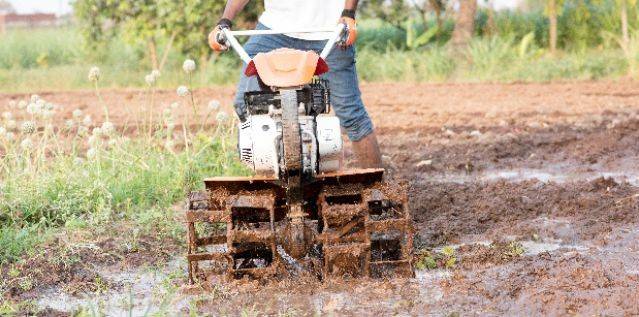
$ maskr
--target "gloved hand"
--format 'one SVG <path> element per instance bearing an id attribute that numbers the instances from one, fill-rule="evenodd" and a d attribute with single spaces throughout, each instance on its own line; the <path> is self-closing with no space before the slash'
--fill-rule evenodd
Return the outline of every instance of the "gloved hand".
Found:
<path id="1" fill-rule="evenodd" d="M 224 44 L 219 41 L 223 29 L 232 29 L 232 23 L 230 20 L 222 18 L 218 23 L 216 27 L 210 33 L 208 37 L 209 46 L 215 51 L 219 52 L 228 50 L 228 46 Z"/>
<path id="2" fill-rule="evenodd" d="M 345 24 L 348 28 L 348 35 L 343 45 L 346 47 L 349 47 L 355 44 L 358 35 L 356 22 L 355 17 L 355 10 L 344 10 L 341 18 L 339 22 Z"/>

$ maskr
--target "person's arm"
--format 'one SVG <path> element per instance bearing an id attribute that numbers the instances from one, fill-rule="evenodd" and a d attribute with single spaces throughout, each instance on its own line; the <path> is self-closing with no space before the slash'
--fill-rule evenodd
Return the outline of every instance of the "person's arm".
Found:
<path id="1" fill-rule="evenodd" d="M 228 0 L 226 5 L 221 19 L 213 30 L 209 35 L 209 44 L 212 49 L 216 51 L 223 51 L 228 50 L 227 46 L 219 43 L 217 39 L 222 29 L 226 28 L 231 29 L 233 24 L 232 22 L 239 13 L 243 10 L 250 0 Z"/>
<path id="2" fill-rule="evenodd" d="M 231 21 L 234 20 L 237 15 L 243 10 L 250 0 L 228 0 L 223 14 L 221 19 L 226 19 Z"/>
<path id="3" fill-rule="evenodd" d="M 341 17 L 340 22 L 345 24 L 348 28 L 349 32 L 348 36 L 344 44 L 345 47 L 351 46 L 354 44 L 357 38 L 357 33 L 356 22 L 355 17 L 358 4 L 358 0 L 345 0 L 345 7 L 342 13 Z"/>
<path id="4" fill-rule="evenodd" d="M 352 11 L 352 18 L 355 18 L 355 13 L 357 9 L 359 0 L 346 0 L 345 3 L 345 11 Z M 344 17 L 344 13 L 351 15 L 350 12 L 344 12 L 343 15 Z"/>

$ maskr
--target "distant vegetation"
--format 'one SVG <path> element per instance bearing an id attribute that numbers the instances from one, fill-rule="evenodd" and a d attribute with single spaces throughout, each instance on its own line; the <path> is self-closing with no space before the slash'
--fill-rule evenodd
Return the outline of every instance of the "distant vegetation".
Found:
<path id="1" fill-rule="evenodd" d="M 552 33 L 548 6 L 551 1 L 530 1 L 525 11 L 494 11 L 481 6 L 474 11 L 473 36 L 461 45 L 453 43 L 458 23 L 450 6 L 452 2 L 431 1 L 424 7 L 406 7 L 406 3 L 365 1 L 360 20 L 360 39 L 358 43 L 358 62 L 360 75 L 364 81 L 545 81 L 568 79 L 595 79 L 630 75 L 637 76 L 639 66 L 639 40 L 637 7 L 634 0 L 556 0 L 557 31 Z M 144 86 L 144 74 L 159 67 L 164 75 L 158 86 L 173 88 L 181 79 L 180 66 L 185 57 L 197 60 L 206 68 L 195 80 L 195 86 L 230 84 L 237 80 L 240 62 L 233 54 L 213 55 L 206 46 L 207 27 L 215 23 L 214 15 L 207 11 L 205 20 L 197 20 L 197 15 L 179 18 L 155 11 L 141 13 L 126 7 L 86 12 L 81 5 L 100 0 L 76 1 L 80 23 L 75 28 L 39 30 L 14 30 L 0 37 L 0 91 L 22 91 L 89 88 L 82 72 L 91 65 L 99 65 L 111 80 L 103 82 L 106 87 L 129 87 Z M 259 7 L 251 8 L 240 24 L 246 28 L 256 18 Z M 198 28 L 172 28 L 188 22 L 179 19 L 192 19 Z M 221 10 L 220 1 L 211 1 L 211 10 Z M 140 27 L 158 18 L 153 27 Z M 432 3 L 441 3 L 440 13 Z M 551 44 L 556 32 L 556 44 Z M 111 19 L 119 23 L 105 23 Z"/>

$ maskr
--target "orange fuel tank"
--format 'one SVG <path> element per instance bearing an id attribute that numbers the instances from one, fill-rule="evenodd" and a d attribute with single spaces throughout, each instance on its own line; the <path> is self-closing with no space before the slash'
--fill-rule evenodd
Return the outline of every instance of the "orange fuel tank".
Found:
<path id="1" fill-rule="evenodd" d="M 260 78 L 267 86 L 283 88 L 301 86 L 311 82 L 316 70 L 320 57 L 315 51 L 303 51 L 286 48 L 282 48 L 266 53 L 258 53 L 253 60 Z"/>

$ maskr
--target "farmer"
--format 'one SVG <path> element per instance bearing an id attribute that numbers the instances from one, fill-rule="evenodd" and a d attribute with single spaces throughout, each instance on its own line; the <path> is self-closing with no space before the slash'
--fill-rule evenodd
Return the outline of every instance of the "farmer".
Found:
<path id="1" fill-rule="evenodd" d="M 355 16 L 358 0 L 265 0 L 265 10 L 259 19 L 257 30 L 274 29 L 304 29 L 320 27 L 333 27 L 339 22 L 346 24 L 351 31 L 342 49 L 334 49 L 326 61 L 330 69 L 326 76 L 329 81 L 331 93 L 331 102 L 343 128 L 352 142 L 358 165 L 362 168 L 381 168 L 381 155 L 372 122 L 362 102 L 355 62 L 355 50 L 353 46 L 357 37 Z M 252 59 L 259 52 L 268 52 L 280 48 L 290 48 L 302 50 L 313 50 L 319 53 L 325 45 L 330 34 L 299 34 L 254 36 L 249 39 L 244 48 Z M 222 18 L 209 36 L 209 44 L 214 51 L 224 51 L 229 48 L 216 42 L 218 33 L 225 28 L 232 29 L 232 21 L 250 0 L 228 0 Z M 247 78 L 242 71 L 234 105 L 238 113 L 245 107 L 243 96 L 246 91 L 259 91 L 259 84 L 255 78 Z"/>

